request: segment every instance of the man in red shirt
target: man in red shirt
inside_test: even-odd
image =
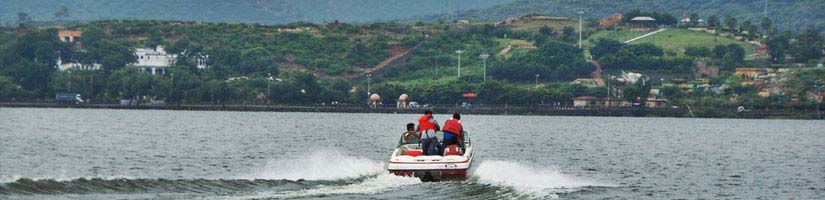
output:
[[[418,121],[419,123],[417,129],[420,133],[422,150],[424,151],[424,155],[438,155],[438,148],[437,150],[438,139],[436,136],[436,132],[440,130],[440,127],[437,122],[432,115],[432,111],[428,110],[420,117]]]
[[[461,117],[459,113],[454,113],[452,118],[446,121],[444,125],[442,130],[444,134],[443,138],[445,146],[454,145],[458,145],[463,148],[462,140],[463,142],[463,127],[460,120]]]

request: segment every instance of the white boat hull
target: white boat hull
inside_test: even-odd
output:
[[[397,148],[393,153],[387,167],[388,171],[393,174],[401,176],[409,176],[421,178],[424,181],[457,180],[463,180],[467,178],[467,171],[472,164],[473,152],[471,147],[467,147],[463,155],[433,156],[411,156],[403,154],[404,148]]]

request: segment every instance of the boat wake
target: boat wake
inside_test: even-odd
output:
[[[295,158],[285,159],[270,161],[263,170],[262,172],[254,173],[242,178],[249,179],[275,179],[298,180],[327,180],[350,179],[376,175],[385,171],[383,162],[378,162],[368,159],[342,154],[338,151],[327,150],[323,150]]]
[[[534,167],[516,162],[508,161],[482,161],[472,173],[474,181],[480,184],[508,188],[515,190],[524,197],[535,198],[557,198],[559,193],[569,193],[578,191],[586,187],[613,187],[614,185],[564,174],[556,170],[539,168]]]
[[[260,179],[254,180],[233,179],[229,180],[220,179],[216,180],[204,179],[132,179],[118,178],[110,179],[96,178],[88,179],[84,178],[62,181],[51,179],[41,179],[37,180],[26,178],[20,178],[13,182],[0,184],[0,194],[7,195],[17,194],[22,195],[28,195],[47,194],[51,195],[70,194],[123,194],[146,193],[204,193],[227,194],[247,192],[278,190],[298,190],[319,185],[341,185],[350,184],[358,180],[319,181],[267,180]]]
[[[501,199],[512,198],[557,198],[559,194],[578,192],[591,187],[611,187],[612,185],[564,174],[558,171],[510,161],[479,161],[470,171],[470,178],[466,181],[450,182],[421,183],[418,178],[395,176],[387,172],[384,163],[365,158],[346,155],[332,151],[319,151],[303,156],[271,161],[260,171],[251,173],[232,179],[147,179],[114,177],[110,179],[102,178],[81,178],[65,180],[17,178],[14,182],[0,183],[0,195],[23,195],[104,194],[152,194],[157,193],[178,194],[193,194],[199,198],[236,199],[264,199],[309,198],[336,196],[351,196],[355,198],[366,196],[384,196],[388,198],[410,196],[432,195],[444,197],[483,198]]]

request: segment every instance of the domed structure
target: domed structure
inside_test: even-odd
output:
[[[370,107],[374,108],[378,107],[376,106],[381,103],[381,98],[379,94],[375,93],[374,93],[370,95],[369,99],[369,103]]]
[[[371,96],[370,94],[369,100],[372,102],[376,102],[381,101],[381,98],[379,94],[375,93],[374,92]]]
[[[409,96],[406,94],[401,94],[398,99],[397,102],[397,109],[407,109],[407,100]]]

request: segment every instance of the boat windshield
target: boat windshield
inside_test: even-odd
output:
[[[414,144],[418,144],[420,143],[420,139],[416,137],[412,136],[413,137],[407,137],[406,139],[402,136],[399,140],[399,145]]]
[[[420,144],[420,139],[416,137],[409,137],[405,139],[403,136],[399,139],[398,145],[415,144]],[[462,141],[466,144],[470,144],[471,142],[470,136],[469,136],[468,132],[465,131],[462,133],[464,141]],[[437,132],[436,135],[437,136],[439,141],[443,141],[443,132]]]

